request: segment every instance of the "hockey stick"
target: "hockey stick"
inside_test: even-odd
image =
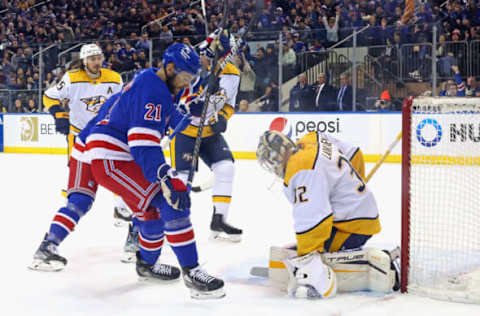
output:
[[[186,114],[177,125],[170,135],[167,137],[162,138],[161,142],[160,143],[161,147],[165,150],[169,145],[171,141],[176,135],[177,134],[182,131],[190,124],[190,120],[191,116],[190,114]]]
[[[381,158],[375,165],[366,177],[365,179],[365,183],[367,183],[383,163],[390,154],[394,147],[395,147],[402,137],[402,132],[400,132],[397,136],[393,143],[389,146],[387,150]]]
[[[214,179],[213,177],[210,177],[208,180],[196,186],[192,186],[191,191],[194,192],[201,192],[212,188],[213,187]]]
[[[216,46],[214,59],[212,65],[212,73],[210,74],[208,86],[205,99],[202,110],[196,138],[195,139],[192,161],[188,176],[187,183],[187,190],[190,191],[192,186],[193,177],[196,167],[198,160],[201,142],[201,137],[203,132],[210,96],[212,94],[215,92],[216,81],[221,70],[221,67],[217,72],[216,70],[219,58],[219,54],[218,45]],[[220,33],[223,32],[223,28],[227,19],[228,5],[228,1],[225,1],[223,9],[223,15],[220,28]]]
[[[267,267],[255,266],[250,269],[250,275],[252,276],[259,277],[268,278],[268,274],[269,268]]]
[[[212,71],[210,77],[204,104],[203,106],[194,147],[192,162],[187,181],[187,186],[189,192],[191,190],[193,177],[198,160],[201,142],[201,137],[203,130],[208,106],[210,98],[210,95],[214,93],[216,82],[221,72],[225,67],[233,54],[237,52],[242,43],[243,38],[250,30],[255,23],[256,17],[255,15],[250,22],[246,32],[239,38],[235,42],[235,43],[226,54],[222,56],[223,60],[217,70],[217,65],[220,58],[217,47],[214,60],[211,67]],[[228,11],[228,1],[224,3],[223,17],[220,29],[220,34],[223,30],[223,29]]]
[[[201,0],[201,7],[203,18],[204,16],[205,32],[206,38],[207,38],[209,34],[208,29],[208,25],[206,9],[205,0]]]

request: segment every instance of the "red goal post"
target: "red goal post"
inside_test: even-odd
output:
[[[402,226],[401,291],[446,300],[480,304],[480,98],[450,97],[410,97],[405,100],[402,107]]]

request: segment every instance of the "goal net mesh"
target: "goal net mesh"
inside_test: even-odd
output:
[[[408,181],[408,193],[408,202],[403,207],[404,232],[402,246],[407,247],[408,267],[403,261],[401,267],[408,270],[407,292],[443,299],[463,302],[480,303],[480,99],[470,98],[415,98],[410,105],[409,114],[404,111],[403,120],[410,120],[409,132],[405,133],[410,151],[408,169],[403,166],[402,172],[404,181]],[[403,151],[407,148],[404,142]]]

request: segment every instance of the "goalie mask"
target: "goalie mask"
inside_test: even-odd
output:
[[[260,138],[256,153],[259,164],[266,170],[275,174],[281,178],[284,178],[286,165],[289,157],[296,147],[293,141],[283,134],[277,131],[266,131]]]

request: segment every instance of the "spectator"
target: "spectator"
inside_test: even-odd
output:
[[[262,76],[256,76],[255,85],[255,89],[254,89],[256,93],[255,97],[257,98],[261,96],[265,91],[265,89],[269,86],[272,79],[270,69],[271,66],[269,62],[265,57],[265,49],[261,46],[257,51],[257,55],[254,62],[253,69],[255,74],[262,74]]]
[[[462,79],[460,73],[459,67],[455,65],[452,65],[451,68],[454,74],[454,80],[456,81],[449,80],[445,86],[445,90],[440,93],[441,96],[457,96],[461,97],[466,95],[466,89],[465,84]]]
[[[32,98],[31,97],[28,101],[28,105],[25,111],[25,112],[32,113],[38,113],[39,111],[37,107],[34,99]]]
[[[150,47],[150,42],[148,38],[148,34],[147,33],[143,33],[140,40],[135,44],[135,48],[138,50],[141,50],[145,52],[146,53],[149,51]]]
[[[235,62],[238,67],[240,71],[240,82],[238,96],[239,99],[245,99],[249,102],[254,99],[254,89],[255,85],[256,75],[252,68],[250,64],[247,60],[243,51],[242,50],[241,54],[235,57]]]
[[[386,90],[385,91],[384,90],[380,96],[380,99],[375,102],[375,108],[376,108],[378,112],[387,112],[392,110],[390,93],[388,92],[390,91]]]
[[[475,96],[477,89],[478,91],[480,87],[479,87],[475,77],[473,76],[471,76],[467,78],[466,95],[467,96]]]
[[[279,110],[278,89],[278,85],[273,80],[265,90],[264,101],[262,105],[260,106],[260,110],[263,112],[278,112]]]
[[[340,9],[338,6],[337,10],[336,15],[335,17],[330,17],[327,23],[327,19],[324,15],[322,19],[325,29],[326,29],[327,47],[329,47],[333,45],[338,42],[339,38],[338,37],[338,29],[340,13]]]
[[[335,100],[336,92],[334,88],[327,83],[326,77],[326,73],[320,73],[317,77],[317,84],[315,88],[315,100],[314,105],[315,103],[314,111],[335,111]]]
[[[20,98],[17,98],[14,103],[13,107],[11,108],[10,108],[9,112],[14,113],[24,113],[26,112],[24,107]]]
[[[314,103],[314,92],[311,86],[307,84],[307,79],[305,74],[300,74],[298,77],[298,81],[296,85],[290,90],[290,99],[289,112],[300,112],[311,111],[313,107]]]
[[[335,110],[342,111],[351,111],[352,109],[353,97],[353,89],[351,85],[349,83],[349,77],[345,74],[344,73],[340,75],[340,86],[338,90],[337,97],[337,109]]]

